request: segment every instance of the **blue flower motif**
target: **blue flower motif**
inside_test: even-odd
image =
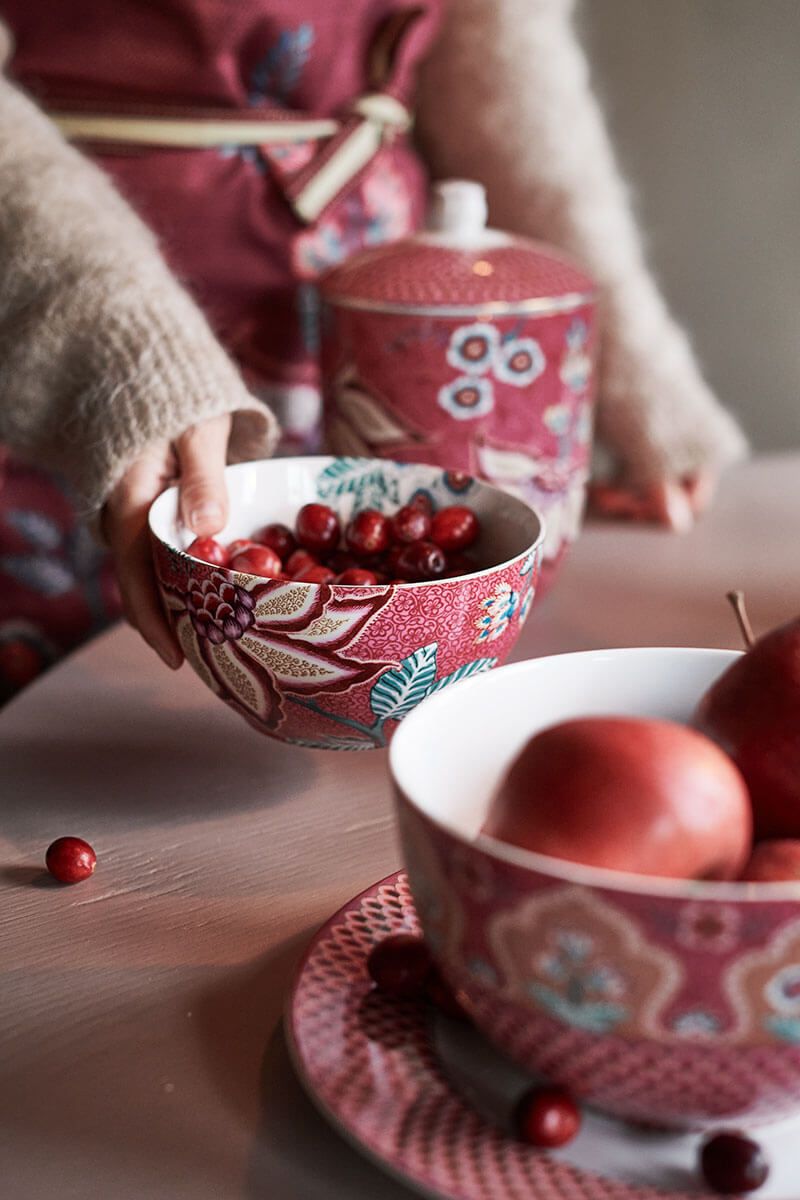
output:
[[[491,412],[494,406],[494,395],[492,385],[488,379],[475,376],[460,376],[440,389],[437,397],[439,406],[458,420],[473,420]]]
[[[485,322],[477,322],[458,328],[452,332],[446,356],[448,363],[460,370],[479,375],[484,374],[491,367],[498,344],[498,333],[495,327]]]
[[[529,614],[534,597],[534,588],[530,587],[523,597],[519,612],[519,620],[520,626],[524,624]]]
[[[571,1026],[596,1033],[603,1033],[611,1030],[627,1018],[627,1010],[624,1005],[600,1001],[574,1000],[542,984],[532,983],[529,987],[530,994],[541,1006]]]
[[[288,104],[291,92],[298,86],[303,69],[307,62],[314,42],[314,28],[306,21],[294,30],[284,30],[253,70],[251,77],[249,101],[254,106],[269,100],[280,105]]]
[[[496,377],[504,382],[520,387],[528,386],[542,374],[546,365],[545,356],[538,342],[532,337],[512,337],[504,340],[501,344],[496,355],[494,368]]]
[[[519,600],[519,593],[510,587],[508,583],[504,582],[499,584],[494,594],[481,601],[480,607],[483,611],[478,617],[475,622],[478,632],[476,642],[495,640],[503,635],[516,611]]]

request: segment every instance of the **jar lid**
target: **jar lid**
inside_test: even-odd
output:
[[[562,253],[549,246],[486,227],[487,206],[484,187],[471,181],[449,180],[435,185],[429,229],[421,234],[359,253],[326,274],[321,281],[322,295],[333,305],[387,312],[413,312],[423,315],[487,315],[508,312],[565,311],[592,300],[595,287],[587,274]]]

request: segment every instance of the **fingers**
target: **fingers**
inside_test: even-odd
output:
[[[596,483],[590,485],[588,493],[589,504],[595,513],[612,518],[622,518],[634,520],[649,520],[645,512],[643,498],[627,487]]]
[[[694,514],[698,516],[709,508],[715,494],[719,480],[718,472],[710,469],[705,469],[683,480],[683,484],[688,496]]]
[[[219,532],[227,521],[228,505],[224,474],[231,421],[228,413],[193,426],[175,442],[180,474],[180,514],[184,524],[199,536],[211,536]]]
[[[139,460],[132,466],[114,490],[106,506],[104,528],[113,557],[126,618],[171,669],[178,669],[184,657],[169,626],[160,600],[153,567],[147,522],[148,506],[164,487],[163,464],[157,457],[147,457]],[[163,458],[168,456],[165,448]]]
[[[636,489],[622,485],[595,484],[590,487],[589,500],[594,511],[608,517],[662,525],[675,532],[684,533],[689,531],[694,523],[694,509],[688,493],[683,484],[670,481],[661,481],[641,489]]]
[[[682,484],[671,481],[661,481],[650,486],[645,493],[648,505],[652,513],[652,519],[677,533],[687,533],[694,525],[694,513],[687,493]]]

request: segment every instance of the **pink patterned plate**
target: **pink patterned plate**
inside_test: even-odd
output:
[[[350,901],[316,935],[300,967],[288,1005],[286,1027],[294,1065],[313,1100],[341,1134],[383,1168],[427,1196],[450,1200],[663,1200],[715,1200],[693,1177],[699,1137],[644,1131],[587,1111],[580,1136],[562,1151],[543,1153],[508,1137],[461,1097],[479,1082],[488,1094],[520,1086],[520,1074],[485,1045],[476,1033],[442,1019],[432,1023],[427,1005],[387,998],[374,990],[363,966],[370,947],[390,933],[419,929],[405,873],[396,873]],[[760,1200],[796,1200],[800,1195],[800,1157],[795,1154],[800,1125],[796,1118],[757,1131],[773,1165],[771,1179],[757,1194]]]

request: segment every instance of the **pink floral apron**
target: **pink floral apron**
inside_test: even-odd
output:
[[[426,177],[406,134],[416,66],[435,36],[443,0],[426,0],[411,7],[397,0],[165,0],[155,5],[136,0],[65,0],[56,6],[29,0],[3,0],[2,14],[16,41],[11,73],[111,175],[120,190],[157,233],[170,265],[195,295],[222,341],[235,355],[253,391],[274,407],[284,427],[284,453],[315,448],[318,428],[317,275],[359,249],[400,237],[421,225]],[[119,614],[109,564],[76,519],[68,495],[58,481],[6,455],[0,478],[0,697],[10,694],[45,665]],[[198,123],[213,134],[207,145],[197,145]]]

